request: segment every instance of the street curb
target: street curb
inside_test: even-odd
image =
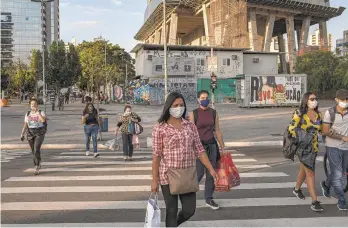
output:
[[[283,142],[281,141],[265,141],[261,142],[225,142],[225,145],[226,149],[229,147],[233,148],[238,147],[254,147],[258,146],[265,147],[278,147],[282,146]],[[86,147],[85,144],[43,144],[41,148],[44,149],[83,149]],[[30,149],[30,146],[27,144],[0,144],[0,149],[5,149],[9,150],[14,149]],[[108,149],[108,147],[103,145],[104,144],[98,144],[98,148],[101,149]],[[141,148],[140,150],[150,150],[152,145],[146,148]]]

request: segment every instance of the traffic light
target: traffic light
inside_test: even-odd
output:
[[[217,87],[217,78],[215,74],[213,73],[212,72],[211,79],[211,87],[213,94],[214,92],[214,91]]]

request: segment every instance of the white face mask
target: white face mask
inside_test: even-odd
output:
[[[308,101],[308,107],[312,109],[316,108],[318,104],[319,103],[315,100],[313,101]]]
[[[185,110],[185,107],[178,107],[174,108],[170,108],[169,110],[171,116],[172,115],[173,117],[178,119],[181,118]]]
[[[339,103],[338,103],[340,107],[344,109],[347,108],[348,108],[348,103],[346,102],[339,101]]]

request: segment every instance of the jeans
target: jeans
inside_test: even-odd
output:
[[[205,167],[200,160],[197,160],[196,165],[198,180],[200,182],[204,175],[205,173],[206,175],[205,186],[205,190],[204,195],[205,193],[205,199],[207,203],[211,200],[213,199],[213,195],[215,187],[213,178]],[[217,155],[218,151],[217,149],[217,145],[213,144],[209,146],[211,147],[210,152],[208,155],[209,160],[212,165],[214,169],[216,169],[217,161]]]
[[[181,224],[185,222],[194,215],[196,208],[196,194],[195,192],[178,195],[172,195],[170,192],[169,185],[161,185],[162,192],[164,199],[166,207],[166,219],[165,223],[166,227],[177,227]],[[178,198],[179,197],[181,202],[182,208],[178,215]]]
[[[45,135],[44,134],[42,135],[37,135],[33,137],[28,141],[31,148],[31,149],[33,156],[34,164],[35,166],[39,166],[41,162],[41,151],[40,151],[42,143],[43,143]]]
[[[99,129],[98,125],[86,125],[85,124],[84,129],[86,140],[86,151],[89,151],[90,147],[90,139],[92,136],[93,147],[94,153],[97,153],[97,138],[99,130]]]
[[[122,133],[123,149],[123,155],[125,156],[132,157],[133,153],[133,146],[132,139],[133,135],[125,133]]]
[[[328,146],[327,151],[328,160],[330,168],[330,173],[325,183],[325,184],[328,188],[332,187],[334,191],[334,192],[338,197],[339,202],[344,203],[345,203],[344,190],[345,187],[343,182],[343,178],[345,177],[344,173],[346,172],[346,168],[348,167],[348,151],[339,149],[337,148],[329,147]]]

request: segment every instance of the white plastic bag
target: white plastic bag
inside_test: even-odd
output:
[[[153,141],[151,137],[147,137],[147,148],[148,148],[152,147]]]
[[[104,145],[110,149],[111,150],[116,151],[114,150],[119,150],[119,139],[120,141],[119,136],[118,138],[107,141]]]
[[[152,198],[153,194],[151,194],[149,199],[148,201],[144,227],[149,228],[158,228],[160,227],[161,219],[161,213],[160,209],[158,205],[158,198],[157,194],[158,193],[154,194],[154,198]]]

